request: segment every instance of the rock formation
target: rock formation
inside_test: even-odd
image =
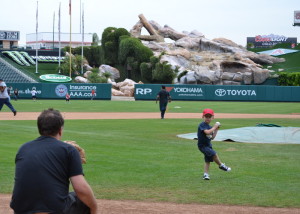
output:
[[[119,78],[120,78],[120,74],[119,70],[115,68],[108,65],[104,65],[104,64],[100,66],[99,69],[99,74],[101,75],[105,73],[109,73],[111,75],[110,79],[114,81],[115,80]]]
[[[173,69],[179,68],[179,73],[180,79],[176,78],[173,82],[183,84],[216,84],[223,85],[260,84],[264,82],[270,75],[271,70],[263,69],[262,65],[275,63],[284,61],[284,59],[278,58],[263,54],[257,54],[247,50],[243,47],[225,38],[218,38],[211,40],[207,39],[203,34],[195,30],[191,32],[183,32],[181,33],[166,25],[162,28],[156,21],[149,21],[141,14],[139,16],[140,20],[130,31],[131,35],[144,41],[143,43],[153,51],[156,56],[159,56],[162,52],[166,52],[161,58],[161,62],[166,62],[170,64]],[[144,26],[151,35],[141,35],[141,31]],[[165,43],[164,38],[174,39],[174,43]]]
[[[112,95],[115,96],[126,96],[133,97],[134,95],[134,85],[137,83],[130,79],[125,79],[124,81],[116,83],[115,80],[116,79],[120,78],[120,74],[118,70],[108,65],[104,65],[104,64],[99,67],[99,71],[98,75],[102,76],[104,72],[105,73],[110,73],[111,75],[107,82],[108,83],[112,84]],[[89,83],[88,76],[93,72],[91,71],[86,71],[83,76],[78,76],[75,78],[75,82],[82,83]]]
[[[130,79],[126,79],[122,82],[116,83],[117,84],[112,84],[113,86],[112,91],[112,95],[115,96],[124,96],[133,97],[134,95],[134,85],[137,84],[136,82]],[[139,83],[141,83],[140,81]]]

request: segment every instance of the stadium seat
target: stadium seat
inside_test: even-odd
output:
[[[3,59],[4,58],[0,57],[0,78],[4,80],[7,83],[36,83],[37,81],[28,76],[18,69],[14,67]]]

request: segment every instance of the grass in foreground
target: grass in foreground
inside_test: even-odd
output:
[[[224,162],[232,167],[232,172],[228,173],[219,170],[216,165],[212,165],[210,171],[211,181],[202,181],[203,156],[198,150],[195,141],[176,138],[177,134],[196,132],[200,119],[168,119],[164,120],[153,119],[151,120],[72,120],[66,121],[63,139],[75,140],[86,150],[88,163],[84,166],[86,177],[94,190],[97,198],[110,199],[160,201],[183,203],[220,204],[287,207],[300,207],[300,188],[299,184],[300,176],[300,145],[244,144],[245,143],[213,142],[214,147]],[[0,133],[1,139],[0,150],[2,154],[0,158],[0,192],[5,193],[10,193],[13,187],[14,165],[15,154],[20,145],[37,137],[36,121],[6,121],[0,123]],[[283,126],[300,126],[300,121],[289,119],[230,119],[221,119],[223,129],[254,125],[259,122],[279,124]]]
[[[71,100],[69,104],[64,101],[66,100],[38,100],[35,102],[31,100],[21,100],[16,101],[12,100],[12,103],[18,112],[39,112],[50,107],[60,110],[62,112],[159,112],[159,105],[154,103],[156,101],[110,101],[96,100],[92,101],[90,100]],[[173,101],[168,106],[168,112],[176,113],[191,112],[201,113],[204,108],[212,108],[217,113],[237,113],[270,114],[283,114],[300,113],[300,103],[284,102],[242,102],[198,101]],[[5,105],[2,110],[6,112],[10,111]]]

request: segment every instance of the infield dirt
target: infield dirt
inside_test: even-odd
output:
[[[160,113],[154,112],[108,112],[102,113],[104,112],[61,112],[65,120],[72,119],[160,119]],[[296,114],[242,114],[220,113],[215,113],[215,119],[220,118],[281,118],[296,119],[300,119],[300,115]],[[18,112],[15,117],[11,112],[0,112],[0,120],[36,120],[40,112]],[[199,113],[167,113],[165,117],[167,119],[176,118],[180,119],[181,118],[201,118],[202,115]]]

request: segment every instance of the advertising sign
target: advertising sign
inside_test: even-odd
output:
[[[297,37],[288,37],[281,35],[277,35],[272,34],[268,35],[258,35],[254,37],[247,37],[247,44],[252,43],[254,48],[259,48],[257,47],[265,48],[275,46],[276,44],[285,43],[297,44]]]
[[[74,99],[92,99],[92,90],[96,91],[95,92],[95,99],[99,99],[110,100],[111,98],[111,84],[93,84],[73,83],[75,84],[69,83],[59,83],[61,84],[53,83],[12,83],[11,85],[13,89],[18,88],[20,100],[21,99],[31,98],[31,90],[34,89],[37,91],[37,99],[65,99],[67,92],[71,96],[71,100]]]
[[[199,85],[165,85],[167,90],[170,94],[172,98],[173,99],[188,100],[199,99],[203,99],[205,98],[205,94],[203,91],[203,86]],[[156,99],[157,94],[161,89],[161,85],[152,84],[147,85],[143,84],[136,84],[135,87],[135,98],[138,99]]]
[[[51,82],[70,82],[72,79],[70,77],[62,75],[54,74],[44,74],[46,75],[41,75],[39,78],[44,81]]]
[[[294,11],[294,26],[300,26],[300,11]]]
[[[20,37],[20,32],[18,31],[0,31],[0,40],[18,41]]]
[[[170,94],[173,100],[190,100],[199,101],[203,100],[222,101],[293,101],[300,102],[300,87],[278,86],[268,86],[242,85],[238,86],[210,85],[166,85],[166,89]],[[161,90],[161,85],[147,84],[135,84],[135,100],[155,100],[158,92]]]

